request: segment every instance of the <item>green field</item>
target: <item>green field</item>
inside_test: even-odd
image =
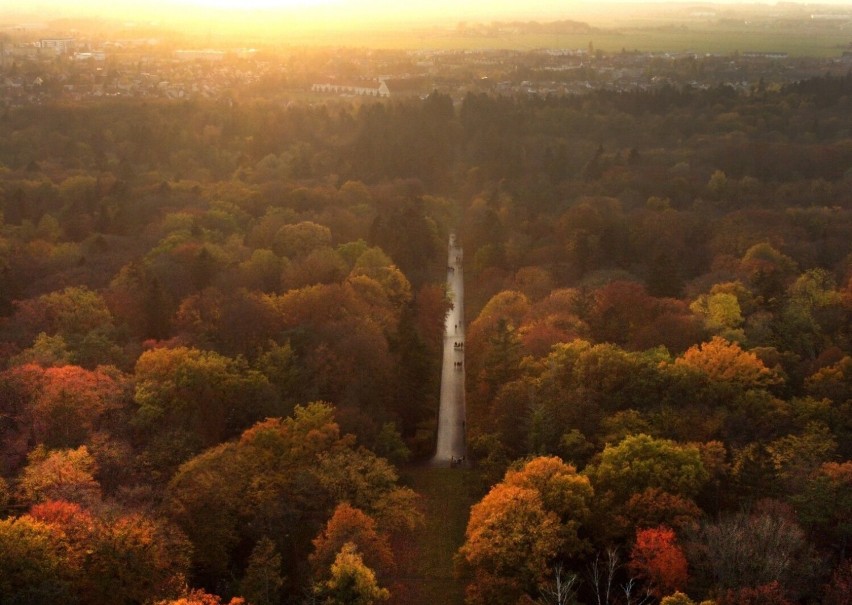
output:
[[[402,586],[395,592],[400,593],[401,601],[413,605],[463,605],[465,580],[458,578],[454,570],[453,557],[463,541],[470,507],[478,497],[470,486],[474,473],[470,470],[430,467],[412,467],[403,471],[402,480],[423,496],[425,523],[411,538],[415,546],[408,562],[403,564],[396,582]]]
[[[817,35],[813,32],[781,30],[769,31],[751,31],[710,26],[701,28],[689,29],[640,27],[609,30],[588,34],[529,34],[494,36],[466,36],[449,29],[445,32],[433,30],[427,31],[329,32],[312,34],[306,33],[290,36],[287,41],[292,45],[347,46],[384,49],[484,50],[489,49],[528,50],[543,48],[586,49],[591,41],[595,49],[610,53],[638,50],[644,52],[695,52],[701,54],[730,54],[736,52],[785,52],[792,56],[805,56],[821,58],[839,57],[852,41],[852,35],[839,32],[822,32]]]

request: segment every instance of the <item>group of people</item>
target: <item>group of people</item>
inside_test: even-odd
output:
[[[460,369],[462,367],[463,363],[462,361],[456,361],[455,363],[454,361],[454,366],[456,369]]]
[[[451,456],[451,468],[454,468],[463,464],[465,460],[465,456],[459,457]]]
[[[463,268],[461,255],[457,255],[455,258],[455,265],[457,265],[459,269]],[[452,265],[447,265],[447,269],[450,274],[454,274],[455,270],[456,267]]]
[[[464,347],[464,342],[462,341],[458,341],[454,342],[454,348],[459,349],[463,349]]]

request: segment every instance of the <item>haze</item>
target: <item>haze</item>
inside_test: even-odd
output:
[[[50,19],[67,17],[94,16],[134,20],[155,20],[159,22],[214,21],[236,25],[254,22],[260,26],[284,20],[292,26],[322,28],[357,27],[372,24],[433,23],[471,19],[485,20],[510,18],[525,19],[558,19],[595,16],[618,18],[625,8],[634,13],[642,2],[618,0],[595,2],[540,0],[470,0],[462,2],[450,0],[419,0],[403,2],[396,0],[152,0],[142,3],[132,0],[83,0],[74,4],[55,0],[38,0],[16,11]],[[788,2],[784,6],[799,4],[812,10],[819,5],[852,6],[849,1],[829,1],[816,4]],[[669,4],[685,8],[685,3],[656,2],[647,4],[657,11]],[[769,6],[775,3],[760,2],[747,4]],[[733,4],[727,1],[712,4]]]

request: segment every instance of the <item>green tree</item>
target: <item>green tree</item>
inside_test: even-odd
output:
[[[255,545],[249,558],[246,569],[240,584],[240,593],[253,605],[274,605],[279,602],[281,589],[284,582],[282,576],[282,560],[273,541],[263,536]]]
[[[586,471],[596,491],[613,493],[619,502],[626,502],[630,495],[655,487],[670,493],[690,497],[694,497],[709,478],[702,461],[699,449],[693,445],[681,445],[671,440],[654,438],[643,434],[628,437],[616,445],[606,445],[598,462],[587,467]]]
[[[146,351],[138,358],[135,369],[136,386],[134,398],[137,406],[134,423],[148,439],[148,450],[153,472],[169,473],[173,467],[194,453],[236,434],[272,411],[274,402],[272,390],[265,376],[249,368],[245,360],[229,358],[214,352],[184,347],[170,349],[163,348]]]
[[[276,234],[273,245],[273,250],[280,256],[291,258],[303,257],[318,248],[330,246],[332,239],[332,234],[328,227],[309,221],[294,224],[283,225]]]
[[[788,289],[789,297],[783,310],[780,325],[780,335],[785,349],[790,350],[807,359],[814,360],[820,353],[833,344],[833,340],[841,333],[841,327],[845,319],[840,307],[841,297],[836,288],[834,277],[824,269],[819,268],[806,271],[793,282]]]
[[[391,593],[385,588],[380,587],[373,571],[365,565],[355,546],[346,542],[337,555],[334,562],[331,566],[329,579],[315,587],[314,591],[318,602],[324,605],[371,605],[388,600]]]
[[[113,317],[102,295],[82,286],[75,286],[48,293],[33,299],[19,302],[14,318],[17,328],[23,333],[21,339],[30,345],[37,334],[43,333],[49,336],[61,336],[68,348],[73,362],[88,368],[93,368],[100,364],[119,364],[122,360],[121,352],[118,348]]]
[[[792,495],[791,500],[804,526],[811,531],[818,544],[830,547],[841,557],[847,553],[849,543],[852,538],[852,462],[847,461],[842,463],[825,462],[811,474],[800,493]]]
[[[74,603],[76,599],[69,582],[70,570],[67,566],[62,554],[65,547],[60,538],[48,525],[26,516],[17,518],[0,519],[0,605],[48,605],[58,603]]]

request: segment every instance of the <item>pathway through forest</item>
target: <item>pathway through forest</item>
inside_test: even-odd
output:
[[[426,520],[425,525],[409,535],[411,549],[401,557],[399,572],[394,589],[400,601],[411,605],[461,605],[464,601],[465,578],[458,577],[454,570],[454,556],[463,541],[470,508],[477,499],[471,484],[471,469],[458,468],[466,453],[465,446],[464,323],[462,249],[457,244],[455,236],[451,234],[448,249],[447,284],[453,307],[446,316],[436,453],[430,465],[415,465],[403,471],[403,481],[421,495]]]
[[[462,249],[457,243],[455,234],[451,234],[448,249],[447,284],[453,307],[446,316],[441,386],[436,452],[432,462],[436,464],[451,464],[455,461],[463,461],[466,455],[465,440],[465,379],[464,356],[464,291],[462,261]]]

